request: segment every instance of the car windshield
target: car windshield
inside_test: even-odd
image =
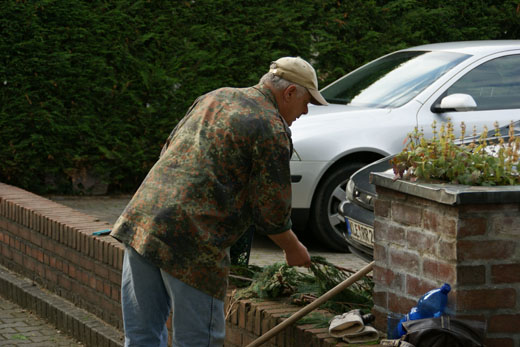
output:
[[[329,103],[343,104],[362,107],[385,108],[394,108],[403,105],[435,81],[446,72],[469,57],[469,55],[450,52],[406,51],[392,54],[372,62],[332,83],[320,92]]]

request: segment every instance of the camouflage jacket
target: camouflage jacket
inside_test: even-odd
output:
[[[170,135],[159,158],[115,224],[111,236],[132,247],[140,254],[176,278],[216,298],[224,300],[230,263],[229,248],[246,230],[250,225],[255,225],[256,231],[265,234],[275,234],[290,230],[291,191],[289,163],[292,147],[289,130],[279,113],[274,95],[263,84],[247,88],[221,88],[198,98]]]

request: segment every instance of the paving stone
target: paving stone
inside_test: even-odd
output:
[[[0,296],[0,346],[25,346],[34,347],[65,346],[84,346],[81,343],[57,330],[51,325],[42,319],[33,314],[8,300]]]

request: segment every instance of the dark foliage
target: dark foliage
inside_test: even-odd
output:
[[[298,55],[313,62],[318,71],[321,87],[362,64],[393,50],[423,43],[462,40],[520,38],[519,3],[511,0],[502,1],[354,0],[288,0],[284,1],[232,0],[143,1],[135,0],[102,1],[10,0],[2,2],[0,12],[0,180],[39,193],[72,193],[72,179],[85,172],[109,182],[110,192],[131,192],[137,187],[157,158],[164,140],[194,99],[201,94],[222,86],[248,86],[256,83],[272,61],[283,55]]]

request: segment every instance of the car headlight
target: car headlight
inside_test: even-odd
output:
[[[372,210],[373,208],[373,204],[374,196],[361,191],[356,188],[353,180],[349,180],[347,184],[346,191],[346,199],[352,202],[356,203]]]
[[[355,187],[354,182],[351,180],[349,180],[347,184],[346,191],[346,199],[352,201],[354,201],[355,197],[354,193]]]

